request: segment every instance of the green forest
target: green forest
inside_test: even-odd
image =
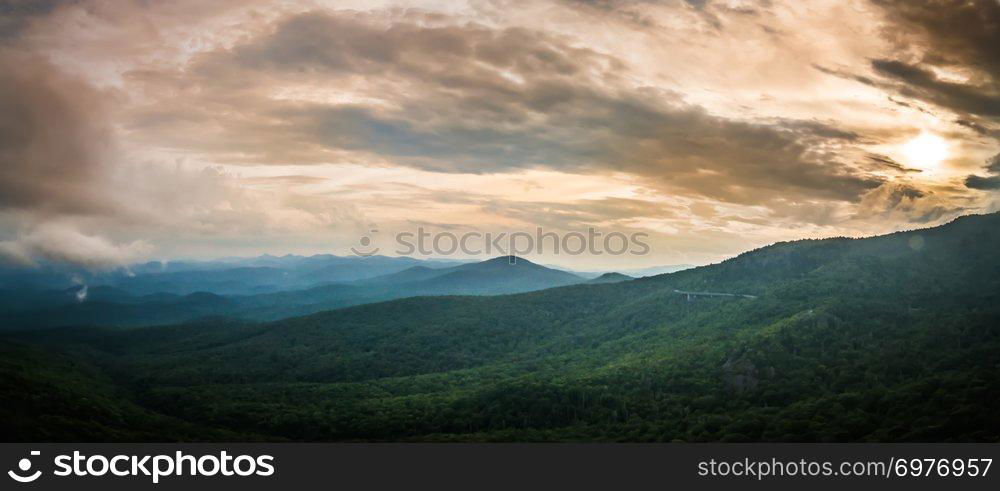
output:
[[[408,441],[817,442],[1000,441],[1000,214],[964,217],[940,227],[861,239],[839,238],[777,243],[713,265],[630,281],[585,283],[510,295],[414,297],[350,307],[268,322],[210,317],[179,325],[137,328],[78,326],[0,332],[0,436],[9,441]],[[677,291],[730,293],[744,296],[689,296]]]

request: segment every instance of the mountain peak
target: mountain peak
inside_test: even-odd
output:
[[[615,272],[609,272],[601,275],[589,281],[588,283],[613,283],[632,280],[635,278],[621,273]]]
[[[520,264],[531,265],[535,265],[535,263],[521,257],[510,255],[506,256],[500,256],[490,259],[481,262],[481,264],[496,264],[505,263],[513,265]]]
[[[597,278],[610,279],[632,279],[632,277],[618,272],[609,272],[601,275]]]

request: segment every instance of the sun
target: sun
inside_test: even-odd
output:
[[[925,170],[932,170],[938,168],[943,161],[949,156],[948,142],[941,137],[931,133],[924,132],[905,143],[901,147],[901,151],[908,165]]]

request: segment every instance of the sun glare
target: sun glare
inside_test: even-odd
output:
[[[949,156],[948,144],[944,139],[936,135],[925,132],[903,144],[901,148],[902,153],[906,160],[906,164],[915,167],[926,170],[936,169]]]

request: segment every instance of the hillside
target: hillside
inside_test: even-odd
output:
[[[614,283],[633,280],[634,278],[630,276],[614,272],[606,273],[601,275],[596,278],[590,280],[587,282],[591,284],[610,283]]]
[[[240,435],[240,439],[346,440],[853,441],[1000,441],[1000,290],[1000,214],[965,217],[942,227],[864,239],[802,240],[765,247],[715,265],[631,281],[576,285],[497,297],[421,297],[353,307],[263,324],[215,322],[135,330],[78,328],[10,333],[5,350],[34,349],[96,367],[73,384],[116,382],[121,399],[159,417]],[[37,403],[29,413],[18,413],[18,403],[0,410],[0,422],[16,419],[37,432],[13,434],[9,423],[0,423],[4,434],[27,439],[60,439],[60,428],[51,425],[69,406]],[[37,370],[62,372],[61,365],[41,361],[39,366],[3,367],[3,380]],[[165,430],[147,439],[191,438],[184,433]],[[754,296],[686,296],[677,290]],[[109,431],[103,438],[122,438]]]

